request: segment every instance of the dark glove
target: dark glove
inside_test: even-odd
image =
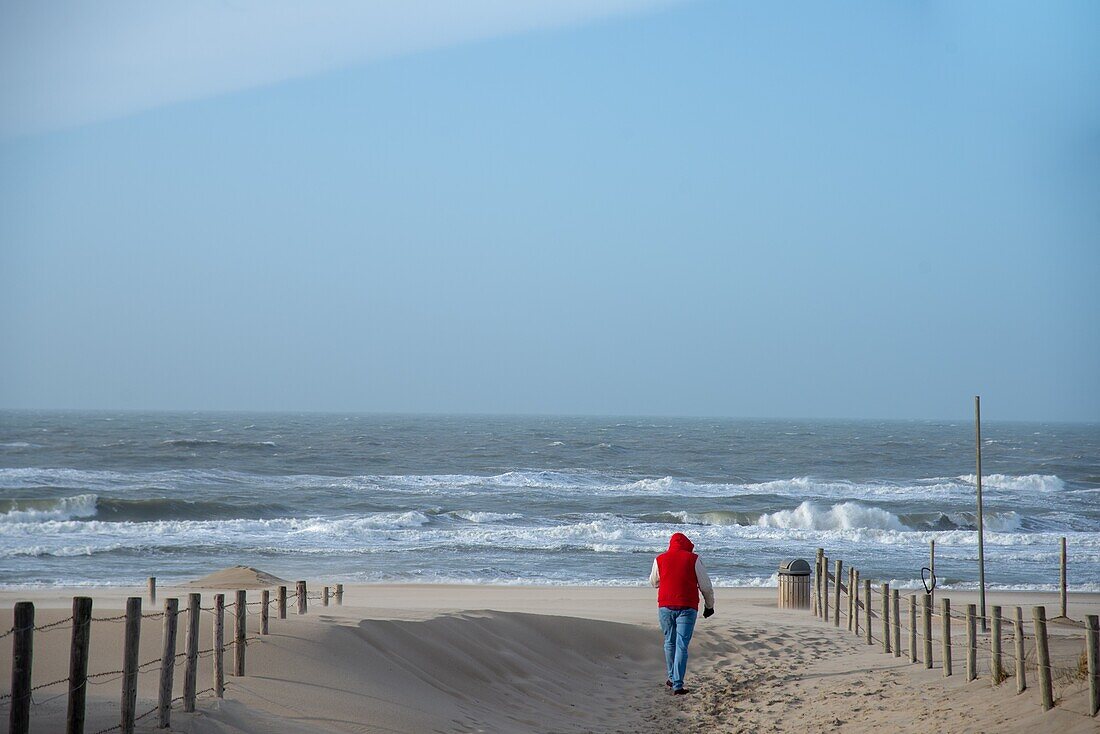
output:
[[[703,617],[708,618],[714,614],[715,610],[709,607],[704,608]]]

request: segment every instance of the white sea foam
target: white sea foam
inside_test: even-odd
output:
[[[1012,476],[1000,474],[982,475],[983,488],[1028,492],[1051,492],[1065,490],[1065,482],[1057,476],[1032,474],[1019,476]],[[957,479],[971,485],[976,485],[976,474],[958,476]]]
[[[305,520],[289,520],[257,521],[261,523],[285,523],[293,526],[292,533],[350,534],[383,530],[409,529],[423,527],[431,522],[431,517],[419,511],[408,511],[406,512],[382,512],[359,516],[351,516],[335,518],[316,518]]]
[[[58,520],[7,522],[0,525],[0,555],[39,554],[78,546],[98,552],[115,547],[144,548],[197,547],[276,549],[280,552],[382,552],[401,549],[472,548],[562,551],[572,549],[630,553],[663,550],[671,533],[682,528],[679,524],[642,523],[614,515],[594,514],[574,522],[554,524],[475,522],[452,524],[433,522],[432,516],[416,511],[299,519],[165,520],[142,522],[107,522],[96,520]],[[935,538],[939,547],[975,545],[977,538],[973,531],[903,531],[896,528],[897,518],[874,508],[846,507],[844,503],[828,509],[811,507],[773,513],[759,525],[698,525],[688,532],[696,543],[709,550],[742,552],[759,541],[791,548],[818,546],[843,547],[873,544],[883,548],[922,547]],[[986,545],[1024,555],[1029,547],[1043,553],[1053,553],[1062,533],[1026,533],[986,531]],[[1078,533],[1071,540],[1076,557],[1087,563],[1093,555],[1100,562],[1100,534]]]
[[[472,496],[487,492],[548,490],[566,496],[579,495],[709,497],[717,498],[772,494],[805,500],[916,500],[939,501],[968,498],[972,492],[974,476],[894,482],[859,482],[820,479],[805,476],[758,482],[698,482],[668,476],[637,479],[589,470],[516,470],[488,476],[463,474],[326,476],[322,475],[257,475],[244,472],[212,469],[169,470],[150,472],[125,472],[55,468],[4,468],[0,470],[0,489],[33,489],[43,487],[64,487],[87,491],[239,485],[250,488],[337,489],[390,492],[414,491],[457,496]],[[992,491],[1048,493],[1065,489],[1065,482],[1055,475],[1008,476],[995,474],[983,477],[983,485]]]
[[[501,513],[478,511],[470,511],[463,510],[449,513],[458,518],[466,520],[473,523],[489,523],[522,519],[523,515],[519,513]]]

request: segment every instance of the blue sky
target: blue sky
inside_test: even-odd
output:
[[[90,20],[74,5],[4,4],[0,75],[0,407],[309,410],[922,418],[967,416],[978,392],[988,418],[1100,421],[1100,44],[1100,5],[1080,3],[481,3],[467,12],[426,1],[409,4],[327,5],[317,20],[295,3],[235,5],[230,34],[219,3],[163,4],[138,17],[129,3],[104,3]]]

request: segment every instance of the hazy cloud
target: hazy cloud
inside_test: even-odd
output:
[[[274,0],[148,2],[141,0],[38,2],[32,0],[0,4],[0,133],[8,135],[57,129],[120,116],[159,106],[298,78],[374,59],[512,33],[584,22],[615,14],[643,10],[669,2],[665,0],[399,0],[369,2],[341,0],[320,3]]]

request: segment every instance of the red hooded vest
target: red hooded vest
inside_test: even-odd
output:
[[[659,578],[658,607],[689,607],[698,609],[699,603],[698,581],[695,571],[695,566],[698,556],[693,551],[694,545],[684,534],[677,532],[671,536],[668,551],[657,556]]]

